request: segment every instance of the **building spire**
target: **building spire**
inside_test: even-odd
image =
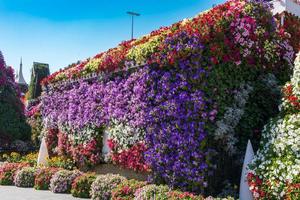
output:
[[[23,76],[22,69],[23,64],[22,63],[22,58],[21,56],[20,62],[20,66],[17,78],[17,80],[16,80],[18,84],[23,85],[27,85],[27,84]]]

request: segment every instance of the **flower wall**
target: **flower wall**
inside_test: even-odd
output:
[[[52,152],[72,157],[81,166],[94,165],[104,160],[112,162],[134,170],[151,172],[151,180],[160,183],[166,183],[171,187],[198,192],[208,191],[221,192],[216,188],[222,188],[222,182],[227,179],[233,183],[238,182],[236,174],[241,167],[241,162],[246,141],[250,138],[257,142],[260,138],[260,131],[269,118],[276,115],[279,96],[277,91],[272,89],[276,85],[286,81],[291,71],[291,64],[294,57],[294,52],[286,37],[277,30],[275,21],[269,9],[269,3],[262,1],[249,1],[231,0],[197,16],[160,29],[140,39],[124,42],[117,47],[55,73],[42,81],[45,91],[42,100],[43,133],[46,137],[48,146]],[[108,132],[110,151],[108,158],[103,158],[101,154],[103,131]]]

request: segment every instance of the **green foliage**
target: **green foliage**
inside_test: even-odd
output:
[[[48,159],[48,163],[49,167],[56,167],[65,169],[70,170],[77,168],[75,166],[75,162],[71,159],[66,157],[60,156],[55,156],[53,157],[52,157]]]
[[[41,95],[42,89],[40,83],[42,79],[48,76],[49,76],[50,73],[48,64],[38,63],[35,62],[33,66],[31,77],[31,81],[29,86],[29,90],[28,97],[27,95],[28,100],[35,99]]]
[[[19,112],[14,105],[11,104],[0,100],[0,136],[3,135],[7,136],[12,140],[18,140],[16,139],[24,140],[28,140],[30,137],[30,128],[29,126],[26,122],[26,120],[22,113]]]
[[[12,163],[15,163],[20,162],[20,161],[22,157],[19,153],[15,152],[12,152],[9,154],[4,153],[1,157],[3,158],[0,158],[4,161]]]

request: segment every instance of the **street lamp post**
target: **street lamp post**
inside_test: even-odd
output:
[[[131,39],[133,39],[133,35],[134,25],[134,17],[136,16],[140,16],[140,14],[138,13],[133,12],[129,11],[128,10],[127,14],[131,15],[132,19],[131,34]]]

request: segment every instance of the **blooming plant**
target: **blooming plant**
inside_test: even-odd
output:
[[[217,121],[216,124],[217,127],[214,133],[214,136],[216,140],[223,140],[223,142],[225,150],[231,153],[235,152],[235,142],[236,144],[237,140],[235,137],[234,129],[235,129],[244,113],[245,105],[248,101],[249,95],[253,89],[252,85],[242,83],[239,89],[236,93],[234,97],[234,104],[230,107],[225,108],[226,110],[224,116],[221,120]]]
[[[71,192],[72,196],[82,198],[90,198],[90,194],[91,188],[92,183],[94,182],[96,178],[95,174],[89,173],[88,174],[84,174],[80,176],[77,177],[73,182]]]
[[[16,173],[19,169],[21,169],[26,166],[28,166],[28,164],[26,163],[6,163],[0,166],[0,185],[13,185],[14,183],[14,177]]]
[[[284,94],[283,101],[281,108],[282,114],[279,116],[271,120],[265,127],[262,134],[261,147],[249,168],[253,171],[248,174],[248,182],[255,198],[256,199],[298,199],[300,195],[296,195],[299,190],[300,162],[300,142],[299,138],[300,128],[300,110],[298,105],[300,74],[299,75],[300,61],[300,53],[295,62],[295,67],[293,76],[291,82],[287,84],[283,90]]]
[[[150,184],[151,185],[147,185],[139,189],[135,192],[135,200],[141,200],[154,199],[167,200],[168,198],[167,194],[170,190],[171,189],[167,186],[162,185],[158,185]]]
[[[127,180],[120,183],[116,188],[112,190],[112,200],[129,200],[134,199],[134,195],[136,191],[146,185],[146,183],[144,182],[137,181],[133,179],[129,180]]]
[[[205,199],[201,196],[198,196],[191,193],[185,192],[175,191],[171,191],[167,193],[168,199],[177,200],[182,200],[180,199],[187,200],[201,200]]]
[[[145,165],[145,159],[143,155],[146,150],[146,147],[144,143],[141,142],[134,145],[134,146],[129,149],[123,151],[119,153],[113,153],[111,158],[112,158],[113,163],[122,166],[126,168],[144,172],[147,171],[149,171],[149,167],[146,163]]]
[[[21,158],[21,155],[19,153],[15,152],[11,152],[10,154],[3,154],[2,157],[3,160],[9,162],[9,163],[13,163],[20,162]]]
[[[49,158],[48,159],[48,166],[51,167],[57,168],[61,168],[69,170],[71,170],[75,169],[75,164],[73,160],[72,159],[61,156],[54,156]]]
[[[48,190],[50,185],[50,181],[52,177],[56,172],[60,170],[59,168],[51,167],[44,167],[42,168],[38,168],[36,171],[35,179],[34,184],[34,188],[37,190]]]
[[[126,180],[126,178],[122,176],[118,175],[111,174],[107,174],[105,175],[99,175],[96,179],[92,184],[91,189],[91,198],[94,200],[107,200],[111,199],[111,191],[115,188],[122,182]]]
[[[14,182],[15,186],[20,187],[32,187],[34,186],[35,178],[35,168],[31,167],[24,167],[16,172],[16,174],[14,178]]]
[[[57,171],[52,177],[50,181],[50,190],[55,193],[70,193],[72,184],[76,177],[80,176],[82,174],[80,171],[76,171],[60,170],[61,171]]]

